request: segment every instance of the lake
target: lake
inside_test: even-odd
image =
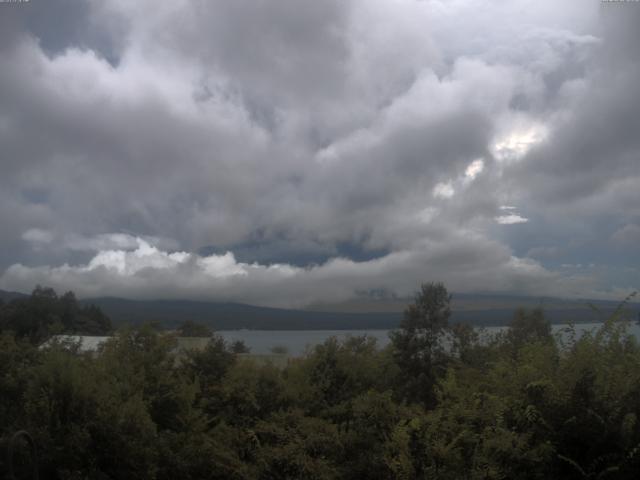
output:
[[[304,354],[306,348],[322,343],[330,337],[334,336],[341,339],[350,336],[360,336],[365,335],[375,338],[379,347],[385,347],[389,342],[389,330],[262,330],[224,330],[216,332],[228,341],[242,340],[251,349],[251,353],[258,354],[264,354],[271,353],[271,349],[276,346],[285,347],[288,353],[293,356],[298,356]],[[584,324],[576,324],[575,328],[578,335],[588,331],[592,331],[602,325],[601,323],[588,323]],[[488,335],[493,334],[505,329],[507,327],[486,327],[481,330]],[[629,325],[629,332],[635,335],[640,341],[640,325],[634,324]],[[560,332],[568,326],[560,324],[551,326],[554,333]]]

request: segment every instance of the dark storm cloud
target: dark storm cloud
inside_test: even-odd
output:
[[[122,0],[78,2],[67,0],[13,8],[3,20],[0,66],[1,219],[7,227],[0,236],[0,287],[28,289],[37,282],[82,292],[150,297],[164,295],[243,300],[275,304],[299,304],[320,299],[345,298],[357,291],[380,288],[407,293],[421,280],[444,279],[455,289],[608,295],[630,286],[628,276],[559,270],[567,243],[584,233],[576,224],[603,225],[597,218],[617,207],[614,220],[581,251],[585,257],[605,245],[623,245],[640,222],[631,179],[635,180],[634,161],[640,146],[633,130],[638,72],[632,20],[598,16],[596,5],[518,1],[510,3],[364,0],[315,2],[302,8],[298,2],[225,1],[127,2]],[[538,255],[553,248],[559,258]]]
[[[573,105],[565,120],[559,122],[548,142],[533,151],[522,167],[526,174],[538,178],[536,189],[541,188],[539,200],[554,203],[568,203],[593,195],[597,195],[611,186],[614,181],[639,175],[640,143],[637,127],[640,110],[640,50],[636,47],[640,41],[640,30],[636,27],[640,21],[640,9],[632,7],[612,8],[604,4],[600,9],[602,39],[599,46],[594,50]]]
[[[617,232],[632,231],[640,222],[640,204],[637,186],[640,181],[640,138],[637,127],[640,116],[640,55],[637,47],[640,37],[637,27],[640,17],[640,9],[628,5],[615,9],[605,4],[600,9],[601,42],[593,52],[583,76],[579,81],[569,109],[554,127],[547,141],[535,148],[519,166],[510,172],[514,182],[518,182],[523,200],[539,218],[538,222],[540,242],[555,243],[565,251],[565,262],[596,263],[600,265],[623,265],[637,269],[638,248],[621,251],[621,245],[609,241]]]
[[[253,101],[262,100],[272,106],[297,100],[312,102],[318,97],[340,94],[344,84],[348,49],[345,28],[350,9],[343,1],[333,0],[312,3],[301,9],[297,0],[286,0],[275,3],[245,1],[226,1],[215,3],[200,0],[194,3],[194,9],[189,13],[194,16],[194,22],[180,23],[170,43],[179,38],[182,54],[201,56],[213,69],[220,67]],[[237,29],[242,24],[243,33],[239,36]],[[273,96],[274,91],[280,95]]]
[[[122,46],[120,39],[125,27],[124,22],[119,24],[111,19],[97,17],[95,12],[98,2],[91,0],[55,0],[51,1],[33,0],[17,6],[3,8],[2,15],[6,18],[2,22],[3,29],[11,28],[13,37],[17,32],[28,33],[38,40],[42,49],[50,56],[59,55],[69,48],[89,49],[96,52],[113,64],[117,64]]]

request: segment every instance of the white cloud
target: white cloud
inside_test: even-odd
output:
[[[127,276],[134,275],[145,269],[155,269],[164,270],[174,268],[188,260],[191,256],[184,252],[167,253],[159,250],[142,239],[137,239],[137,247],[133,250],[108,250],[98,252],[84,269],[90,271],[102,268]],[[225,265],[235,262],[233,258],[227,260],[226,256],[222,256],[219,263],[220,271],[224,272]]]
[[[433,196],[437,198],[442,198],[447,199],[452,197],[456,193],[450,181],[446,183],[440,183],[436,184],[433,190]]]
[[[504,225],[508,225],[524,223],[528,222],[528,219],[521,216],[517,214],[512,214],[508,215],[504,215],[496,217],[495,219],[499,224]]]
[[[541,143],[547,137],[547,128],[539,124],[535,124],[528,127],[520,127],[506,132],[495,141],[491,147],[492,154],[498,161],[503,163],[518,162],[537,144]]]
[[[465,180],[471,181],[475,179],[484,169],[485,165],[483,159],[476,159],[468,165],[465,171]]]
[[[374,260],[357,262],[337,257],[320,265],[303,268],[285,264],[264,264],[238,262],[232,253],[202,256],[186,252],[168,252],[139,239],[135,250],[109,250],[98,252],[87,264],[31,267],[15,263],[0,278],[0,287],[27,291],[37,284],[49,285],[59,289],[73,289],[80,297],[113,296],[140,298],[180,298],[221,301],[237,301],[269,306],[298,307],[321,301],[334,301],[352,298],[360,291],[382,288],[403,295],[411,294],[422,281],[443,280],[452,291],[526,291],[533,294],[574,295],[595,288],[593,279],[558,274],[547,270],[534,260],[515,257],[498,244],[471,232],[446,238],[442,242],[426,241],[411,250],[394,252]]]
[[[176,248],[176,242],[169,239],[147,236],[140,237],[129,234],[119,233],[109,233],[91,236],[87,236],[75,234],[64,234],[61,240],[61,248],[68,249],[74,251],[80,251],[95,252],[107,250],[134,250],[139,247],[141,241],[150,244],[165,248]]]

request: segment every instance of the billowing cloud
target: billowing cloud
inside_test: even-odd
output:
[[[475,239],[479,244],[473,249],[460,237],[445,244],[437,242],[424,243],[421,250],[395,252],[374,260],[357,262],[344,258],[334,258],[322,264],[302,268],[285,264],[264,264],[238,262],[232,252],[202,256],[186,252],[166,252],[139,238],[135,248],[98,251],[87,264],[32,267],[16,264],[8,268],[0,279],[0,286],[11,286],[25,289],[34,284],[46,284],[61,289],[71,288],[83,297],[105,296],[133,296],[137,298],[192,298],[212,300],[233,300],[271,306],[300,307],[316,302],[350,299],[360,291],[374,290],[403,295],[412,293],[416,283],[426,277],[444,279],[456,289],[469,289],[482,280],[484,292],[515,292],[522,288],[547,296],[559,288],[568,296],[576,296],[595,286],[590,279],[579,275],[560,275],[546,270],[535,261],[513,257],[505,248],[494,242]]]
[[[131,296],[183,296],[283,303],[290,292],[296,304],[318,295],[343,297],[373,285],[406,292],[426,278],[448,280],[459,290],[485,289],[538,293],[555,281],[557,293],[576,294],[638,286],[629,274],[620,274],[621,259],[610,249],[624,244],[627,257],[633,246],[624,240],[640,222],[637,192],[640,145],[633,126],[640,110],[637,8],[633,5],[517,0],[512,2],[381,0],[326,1],[302,8],[293,0],[277,2],[179,0],[172,3],[65,0],[59,8],[38,3],[0,4],[0,216],[0,270],[4,287],[29,290],[36,281],[99,295],[101,291]],[[560,264],[596,263],[606,266],[569,280]],[[246,272],[238,275],[214,275],[206,261],[225,272]]]

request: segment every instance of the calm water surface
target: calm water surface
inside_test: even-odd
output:
[[[265,354],[270,353],[272,348],[276,346],[285,347],[288,353],[295,356],[304,354],[306,349],[315,345],[322,343],[328,338],[334,336],[342,339],[348,336],[360,336],[365,335],[376,338],[379,347],[385,347],[389,342],[389,330],[313,330],[309,331],[293,330],[277,330],[273,331],[253,330],[231,330],[216,332],[229,341],[243,340],[253,354]],[[586,331],[592,331],[603,324],[591,324],[578,324],[574,327],[579,336]],[[640,325],[632,324],[629,327],[629,332],[635,335],[640,341]],[[483,330],[485,334],[489,335],[505,329],[505,327],[488,327]],[[567,328],[567,325],[553,325],[554,334]]]

